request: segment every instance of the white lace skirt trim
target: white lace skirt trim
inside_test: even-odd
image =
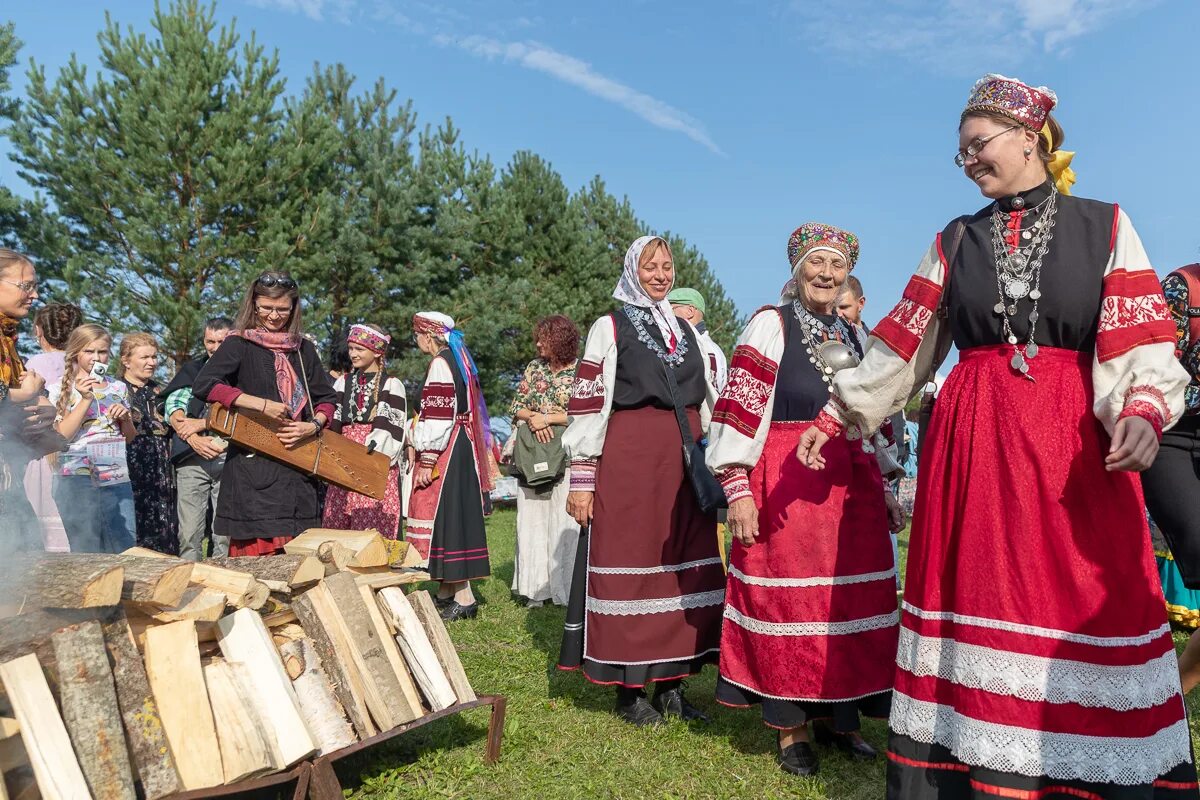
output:
[[[1057,640],[1102,647],[1135,647],[1151,643],[1170,633],[1169,623],[1165,623],[1143,635],[1118,637],[1101,637],[995,619],[958,614],[947,611],[927,611],[904,601],[902,608],[908,613],[925,620],[948,621],[963,625],[968,625]]]
[[[626,616],[665,613],[718,605],[724,602],[724,589],[672,597],[629,600],[605,600],[588,597],[586,606],[588,611],[597,614]]]
[[[1106,708],[1121,711],[1154,707],[1181,693],[1176,654],[1172,650],[1143,664],[1128,666],[1111,666],[1004,651],[945,638],[923,637],[901,626],[897,659],[898,667],[918,677],[934,676],[968,688],[1030,701],[1058,704],[1072,703],[1091,708]]]
[[[896,690],[893,694],[890,728],[894,732],[925,744],[938,744],[949,749],[958,760],[970,765],[1033,777],[1046,776],[1055,779],[1131,785],[1149,784],[1179,764],[1191,761],[1187,720],[1182,719],[1148,737],[1107,737],[1049,732],[985,722],[962,715],[949,706],[916,700]]]
[[[605,567],[589,566],[588,571],[593,574],[645,575],[678,572],[693,568],[714,565],[719,565],[723,563],[720,557],[714,557],[686,562],[680,564],[664,565],[649,567]]]
[[[853,575],[833,576],[828,577],[822,576],[803,578],[775,578],[747,575],[731,564],[728,575],[745,584],[764,587],[801,588],[858,584],[886,580],[894,581],[896,573],[894,568],[883,571]]]
[[[723,618],[752,633],[774,636],[807,636],[848,635],[886,628],[898,624],[898,612],[838,622],[819,621],[809,622],[770,622],[747,616],[730,605],[726,605]]]

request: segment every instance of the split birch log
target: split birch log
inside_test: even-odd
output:
[[[89,788],[94,797],[118,800],[135,800],[134,781],[112,674],[100,624],[96,621],[61,629],[51,636],[59,673],[59,696],[61,701],[62,715]]]
[[[229,557],[206,559],[204,563],[232,570],[249,573],[262,582],[275,581],[286,583],[290,587],[304,586],[316,582],[324,577],[324,568],[313,555],[285,555]]]
[[[110,564],[98,564],[87,554],[46,554],[35,555],[23,554],[11,555],[0,569],[0,582],[7,585],[6,593],[15,599],[22,609],[43,608],[84,608],[116,605],[120,602],[124,573],[123,567]]]
[[[408,705],[419,716],[423,715],[421,696],[411,670],[407,666],[394,637],[394,631],[378,604],[373,591],[368,587],[359,586],[358,590],[390,664],[398,679]]]
[[[414,709],[400,682],[400,678],[388,656],[384,641],[391,641],[386,632],[381,636],[355,582],[354,576],[347,573],[340,573],[327,579],[315,589],[326,588],[335,603],[339,619],[344,626],[346,635],[352,646],[352,657],[364,679],[366,705],[379,727],[385,731],[422,716],[419,701]]]
[[[446,675],[460,704],[478,699],[470,684],[457,652],[429,593],[425,591],[417,591],[407,596],[408,601],[422,624]]]
[[[252,575],[248,573],[225,568],[206,562],[188,562],[176,557],[143,548],[136,547],[125,551],[125,554],[170,561],[193,565],[190,582],[226,594],[228,603],[234,607],[258,609],[266,603],[270,590]]]
[[[150,604],[138,603],[130,604],[136,613],[149,617],[156,622],[163,623],[187,620],[214,622],[222,616],[227,604],[227,598],[224,593],[203,587],[194,585],[188,587],[177,605],[169,607],[161,607]]]
[[[123,617],[104,625],[104,635],[131,758],[147,800],[155,800],[182,791],[182,785],[168,743],[156,701],[152,692],[143,661],[138,651],[130,626]]]
[[[358,573],[354,570],[349,570],[356,573],[356,581],[360,587],[368,587],[376,591],[388,587],[400,586],[423,582],[430,580],[429,573],[422,571],[397,570],[389,568],[385,571],[365,573]]]
[[[227,661],[240,667],[254,682],[253,701],[268,733],[268,740],[279,767],[286,767],[312,754],[317,747],[304,723],[297,698],[279,657],[269,632],[258,615],[249,609],[242,609],[218,621],[218,642]]]
[[[378,604],[384,614],[390,618],[397,631],[396,640],[424,695],[433,711],[439,711],[456,703],[456,694],[445,673],[423,626],[402,590],[395,587],[386,587],[377,594]]]
[[[211,707],[200,661],[194,621],[184,620],[147,629],[144,658],[149,682],[160,712],[163,727],[184,788],[190,790],[209,788],[224,783],[221,755]]]
[[[281,767],[274,757],[264,722],[259,716],[247,676],[239,676],[240,666],[223,661],[215,660],[202,668],[215,723],[220,750],[223,775],[226,784],[272,772]]]
[[[42,796],[48,800],[73,800],[91,797],[87,784],[73,749],[67,732],[36,656],[28,654],[0,665],[0,678],[20,728],[22,740],[35,774]]]
[[[359,737],[365,739],[379,732],[371,719],[365,700],[364,680],[353,657],[353,647],[346,636],[337,608],[323,583],[319,583],[294,600],[292,607],[305,632],[313,642],[325,671],[331,680],[336,696],[345,710]]]
[[[321,755],[325,755],[355,743],[356,737],[353,728],[347,720],[344,709],[337,699],[329,679],[322,667],[313,641],[307,637],[285,643],[280,649],[281,658],[295,690],[306,725],[319,746]]]
[[[287,543],[284,548],[286,554],[297,555],[318,556],[318,551],[321,545],[327,542],[331,542],[349,550],[352,554],[341,566],[361,567],[384,566],[388,565],[388,553],[386,544],[377,530],[358,531],[316,528],[307,530]]]

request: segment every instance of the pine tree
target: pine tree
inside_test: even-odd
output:
[[[164,11],[156,5],[152,21],[155,37],[120,28],[109,16],[99,38],[102,68],[93,79],[74,56],[52,84],[41,66],[30,65],[27,103],[12,135],[23,179],[47,193],[72,232],[64,277],[76,299],[85,300],[90,316],[119,329],[141,329],[161,335],[166,352],[180,362],[195,349],[199,323],[213,309],[230,310],[258,257],[257,236],[277,210],[272,203],[284,193],[270,164],[279,138],[279,100],[283,91],[275,55],[267,56],[252,36],[244,45],[232,26],[217,28],[214,6],[201,7],[196,0],[181,0]]]

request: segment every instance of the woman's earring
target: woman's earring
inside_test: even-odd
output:
[[[1027,161],[1028,161],[1032,153],[1032,149],[1027,147],[1028,148],[1025,148],[1023,152]]]

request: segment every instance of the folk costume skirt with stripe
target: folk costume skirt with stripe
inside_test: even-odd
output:
[[[612,412],[597,473],[592,523],[588,537],[585,564],[576,564],[559,669],[581,669],[587,679],[597,684],[641,687],[649,683],[686,677],[717,661],[725,578],[717,540],[715,519],[701,513],[684,470],[679,426],[673,411],[647,407]],[[700,436],[699,413],[690,407],[687,412],[693,435]]]
[[[1104,470],[1110,439],[1094,416],[1090,353],[1043,347],[1031,365],[1036,382],[1021,377],[1010,368],[1010,346],[966,349],[940,392],[918,473],[918,493],[910,544],[889,738],[888,797],[894,800],[1073,797],[1112,800],[1198,798],[1196,778],[1172,640],[1155,568],[1137,474]]]
[[[883,484],[874,456],[863,452],[861,442],[838,437],[823,449],[827,464],[823,471],[808,470],[795,456],[799,438],[812,422],[773,422],[761,456],[748,478],[759,513],[759,534],[752,548],[733,543],[721,642],[717,701],[737,708],[761,702],[764,722],[774,728],[795,728],[812,719],[829,719],[839,731],[859,730],[859,713],[885,719],[890,707],[898,629],[894,558],[888,529]]]
[[[428,559],[428,572],[435,581],[459,582],[486,577],[491,573],[486,534],[483,496],[476,466],[470,426],[461,414],[453,430],[448,445],[439,457],[434,470],[435,477],[429,485],[422,488],[414,487],[410,498],[406,532],[406,540]]]

